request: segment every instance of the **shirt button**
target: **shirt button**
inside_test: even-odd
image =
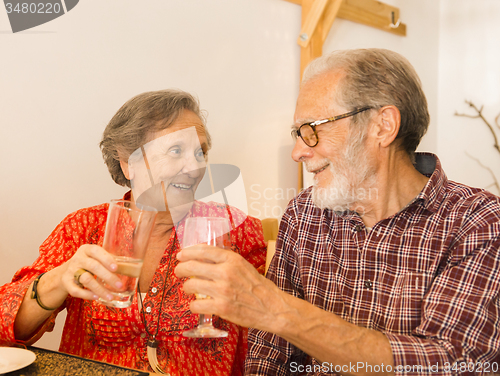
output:
[[[151,311],[151,307],[147,307],[146,310],[146,312],[150,313]]]
[[[152,288],[152,293],[156,293],[157,292],[157,288],[155,287]]]
[[[355,226],[355,231],[358,232],[362,231],[362,226],[358,225]]]
[[[364,284],[367,289],[371,289],[373,284],[372,285],[372,281],[368,280],[367,279],[364,283]]]
[[[145,333],[141,333],[140,335],[142,339],[143,337],[143,340],[146,336],[146,334]]]

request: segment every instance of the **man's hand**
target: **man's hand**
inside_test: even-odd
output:
[[[208,295],[212,298],[192,301],[190,307],[192,312],[197,313],[214,314],[242,326],[277,332],[280,324],[279,314],[286,306],[284,300],[287,294],[283,293],[276,285],[258,273],[255,268],[237,253],[207,245],[196,245],[182,250],[177,257],[181,263],[176,267],[175,272],[178,277],[197,277],[187,280],[184,284],[184,291],[189,294],[195,293]]]
[[[360,361],[375,365],[379,364],[394,365],[390,344],[383,333],[354,325],[343,320],[331,312],[327,312],[301,299],[296,298],[282,291],[273,283],[262,276],[246,261],[239,255],[233,252],[205,245],[199,245],[183,249],[177,257],[181,262],[174,271],[179,278],[194,277],[184,283],[185,293],[196,293],[209,295],[212,299],[194,300],[190,307],[193,313],[215,314],[240,326],[256,328],[276,334],[298,347],[308,354],[319,360],[335,364],[348,364]]]

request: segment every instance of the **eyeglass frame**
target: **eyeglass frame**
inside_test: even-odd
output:
[[[301,125],[296,129],[291,131],[292,138],[296,141],[299,136],[305,144],[309,147],[315,147],[319,142],[319,137],[316,130],[316,126],[330,122],[334,122],[345,118],[350,117],[362,112],[374,108],[368,106],[367,107],[363,107],[347,113],[332,117],[327,119],[314,121],[309,123],[305,123]],[[310,126],[312,129],[316,138],[316,142],[314,145],[310,145],[305,141],[300,132],[300,129],[305,126]]]

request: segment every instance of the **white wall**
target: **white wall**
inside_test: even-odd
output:
[[[289,131],[299,84],[299,48],[295,42],[300,29],[300,7],[282,0],[186,0],[180,1],[84,0],[65,16],[26,32],[11,34],[6,14],[0,6],[0,50],[2,65],[0,72],[0,161],[0,172],[3,182],[0,188],[0,255],[3,261],[0,267],[0,284],[7,283],[18,268],[32,262],[37,256],[37,248],[64,216],[79,208],[101,203],[122,195],[124,190],[111,182],[97,146],[106,123],[125,101],[140,92],[176,86],[196,94],[209,114],[208,123],[215,143],[209,159],[214,163],[230,163],[241,167],[247,191],[250,214],[260,217],[279,216],[297,186],[296,164],[290,158],[292,144]],[[408,36],[404,38],[343,20],[336,20],[325,46],[325,52],[338,48],[383,47],[403,53],[415,66],[422,79],[429,101],[433,122],[422,148],[436,152],[437,138],[436,110],[437,106],[439,6],[436,1],[394,1],[386,1],[401,8],[402,21],[408,26]],[[38,345],[56,349],[61,323],[58,319],[58,332],[41,340]]]
[[[494,126],[500,139],[500,129],[494,125],[494,119],[500,112],[500,2],[495,0],[470,1],[466,0],[442,0],[441,4],[439,76],[439,117],[438,140],[440,156],[449,178],[473,186],[487,188],[496,194],[500,193],[491,183],[494,181],[491,174],[465,153],[479,160],[496,174],[496,178],[500,182],[500,154],[493,147],[493,138],[485,123],[481,120],[454,116],[455,111],[472,115],[476,114],[463,100],[470,100],[479,107],[484,105],[484,116]]]

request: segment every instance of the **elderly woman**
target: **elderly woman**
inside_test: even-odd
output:
[[[265,246],[260,222],[235,209],[224,205],[193,201],[194,193],[204,173],[204,164],[211,141],[197,102],[192,96],[182,91],[166,90],[141,94],[128,101],[111,120],[104,132],[101,147],[105,162],[115,183],[133,188],[123,198],[134,201],[136,195],[148,200],[144,181],[130,156],[140,149],[147,159],[151,188],[162,186],[164,205],[159,211],[138,283],[139,291],[129,308],[118,309],[99,304],[99,298],[110,300],[110,292],[99,281],[118,286],[120,282],[115,273],[117,266],[112,256],[102,248],[108,205],[104,204],[80,210],[67,216],[40,247],[40,255],[33,264],[18,271],[10,283],[0,287],[0,344],[8,345],[18,342],[32,344],[46,331],[52,330],[56,314],[67,308],[67,315],[59,351],[137,369],[152,371],[148,354],[148,344],[157,343],[156,354],[160,368],[172,375],[239,375],[243,373],[243,363],[246,352],[246,329],[214,317],[215,326],[230,333],[226,338],[210,338],[196,339],[183,337],[183,332],[196,326],[198,318],[189,311],[189,304],[195,297],[184,294],[181,281],[173,272],[176,265],[185,219],[192,216],[225,216],[229,213],[234,226],[231,232],[232,249],[242,255],[262,273],[265,261]],[[179,142],[174,142],[183,131],[197,136],[196,148]],[[170,203],[180,199],[180,205]],[[168,140],[155,144],[155,140]]]

